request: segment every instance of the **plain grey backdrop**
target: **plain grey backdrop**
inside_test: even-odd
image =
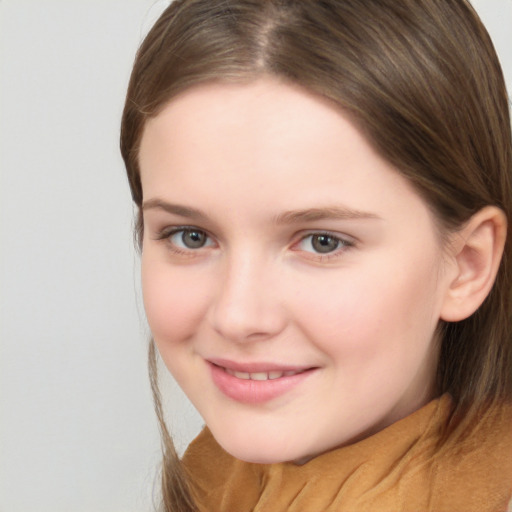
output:
[[[138,283],[138,259],[132,244],[132,206],[118,147],[119,123],[131,62],[142,37],[168,2],[149,0],[0,0],[0,512],[123,512],[150,511],[155,470],[159,460],[159,442],[146,372],[146,328]],[[512,89],[512,0],[480,0],[473,2],[492,34]],[[183,448],[199,429],[202,421],[169,380],[164,389],[179,447]]]

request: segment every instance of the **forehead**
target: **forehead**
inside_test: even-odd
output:
[[[355,151],[349,152],[344,149],[355,147],[369,153],[371,149],[359,132],[354,129],[343,113],[333,102],[297,86],[283,83],[273,79],[262,79],[248,84],[234,84],[214,83],[197,86],[187,90],[170,101],[157,116],[148,120],[143,133],[139,157],[143,175],[157,164],[162,165],[163,152],[167,154],[168,163],[173,163],[173,171],[178,172],[181,162],[190,170],[196,165],[203,168],[214,166],[218,161],[226,164],[232,155],[237,155],[241,173],[249,173],[262,159],[267,164],[273,161],[275,166],[286,157],[300,159],[306,152],[310,158],[320,159],[335,146],[343,156],[340,165],[346,164]],[[312,167],[312,172],[319,172],[316,163]]]
[[[141,177],[145,199],[162,198],[182,203],[185,198],[206,207],[236,209],[238,213],[244,212],[256,199],[267,208],[269,214],[278,215],[283,210],[341,204],[354,210],[370,210],[381,217],[381,211],[402,209],[411,202],[425,210],[423,202],[405,179],[389,163],[379,156],[343,111],[330,101],[299,87],[268,79],[247,84],[209,84],[191,88],[169,102],[159,114],[148,121],[142,139],[140,153]]]
[[[252,150],[246,156],[255,156],[262,153],[263,149],[267,151],[292,145],[308,137],[310,141],[309,148],[316,142],[322,139],[329,143],[327,136],[331,133],[334,139],[336,132],[333,126],[345,122],[345,117],[339,107],[333,102],[296,85],[282,82],[271,77],[243,84],[219,83],[209,83],[192,87],[171,100],[157,116],[147,121],[142,138],[141,158],[144,159],[144,151],[149,134],[151,139],[156,140],[158,132],[168,135],[166,144],[172,143],[171,149],[180,149],[183,143],[199,145],[205,150],[217,147],[220,135],[226,143],[234,142],[233,149],[242,145]],[[294,151],[299,152],[302,146],[295,144]],[[351,135],[345,132],[344,139]],[[249,148],[251,141],[254,145]]]

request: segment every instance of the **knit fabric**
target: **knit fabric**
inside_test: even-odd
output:
[[[287,462],[267,465],[243,462],[231,456],[219,446],[207,428],[192,442],[183,458],[184,467],[191,477],[192,489],[201,512],[501,512],[505,512],[512,495],[512,406],[505,405],[488,409],[465,435],[456,436],[438,450],[438,443],[451,408],[451,399],[445,394],[414,413],[372,436],[354,444],[335,449],[319,456],[302,465]]]

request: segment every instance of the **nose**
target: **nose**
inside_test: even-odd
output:
[[[219,277],[216,295],[212,303],[210,314],[212,326],[223,338],[240,343],[269,339],[277,335],[285,328],[287,320],[284,307],[280,299],[278,278],[278,269],[267,263],[261,258],[246,254],[236,258],[231,258],[225,262],[224,270]]]

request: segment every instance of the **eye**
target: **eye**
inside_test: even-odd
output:
[[[326,254],[334,252],[343,247],[351,246],[352,244],[347,241],[328,233],[313,233],[302,238],[298,245],[298,249],[308,252],[312,252],[320,254]]]
[[[213,242],[205,232],[201,230],[193,228],[182,228],[171,231],[173,232],[167,234],[166,237],[172,245],[180,249],[193,250],[213,245]]]

